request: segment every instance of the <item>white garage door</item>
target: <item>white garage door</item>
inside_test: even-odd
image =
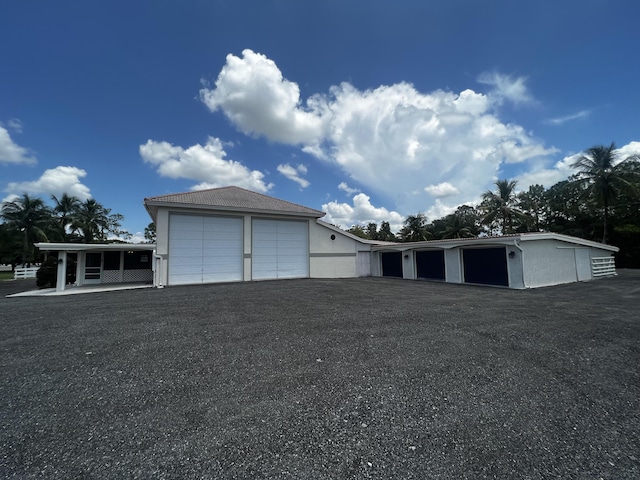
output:
[[[294,221],[254,219],[252,226],[252,279],[266,279],[299,278],[309,276],[308,222],[304,221]]]
[[[242,218],[186,215],[174,215],[170,216],[169,253],[169,285],[237,281],[241,281],[243,266],[242,256],[243,222]]]

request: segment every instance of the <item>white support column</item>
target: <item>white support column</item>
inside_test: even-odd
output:
[[[67,251],[60,251],[58,255],[57,274],[56,291],[64,291],[66,286],[66,281],[67,259]]]
[[[76,275],[76,286],[80,286],[84,284],[85,261],[85,251],[79,251],[77,252]]]

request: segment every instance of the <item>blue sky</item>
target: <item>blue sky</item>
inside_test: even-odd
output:
[[[640,153],[640,33],[638,0],[515,1],[435,0],[431,1],[333,0],[310,2],[297,0],[229,1],[3,1],[0,11],[0,196],[4,201],[25,192],[45,198],[65,192],[94,199],[126,217],[123,226],[138,237],[150,220],[142,204],[144,197],[233,184],[328,212],[326,220],[346,228],[358,223],[389,221],[397,229],[405,216],[424,211],[431,220],[451,212],[459,204],[472,203],[499,178],[517,178],[521,190],[536,182],[548,187],[570,175],[572,156],[591,146],[615,141],[623,154]]]

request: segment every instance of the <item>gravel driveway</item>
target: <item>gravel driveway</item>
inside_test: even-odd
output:
[[[454,479],[501,478],[640,479],[640,271],[621,271],[618,277],[578,284],[522,291],[380,278],[256,282],[137,290],[54,297],[4,298],[10,281],[0,287],[0,478],[59,478],[63,479],[172,478],[351,478]]]

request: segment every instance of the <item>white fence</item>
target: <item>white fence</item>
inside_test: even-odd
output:
[[[592,271],[593,277],[608,276],[616,275],[615,265],[615,261],[614,257],[593,257],[592,260]]]
[[[15,268],[14,273],[14,279],[21,279],[36,278],[36,274],[40,267],[28,267],[23,268]]]

